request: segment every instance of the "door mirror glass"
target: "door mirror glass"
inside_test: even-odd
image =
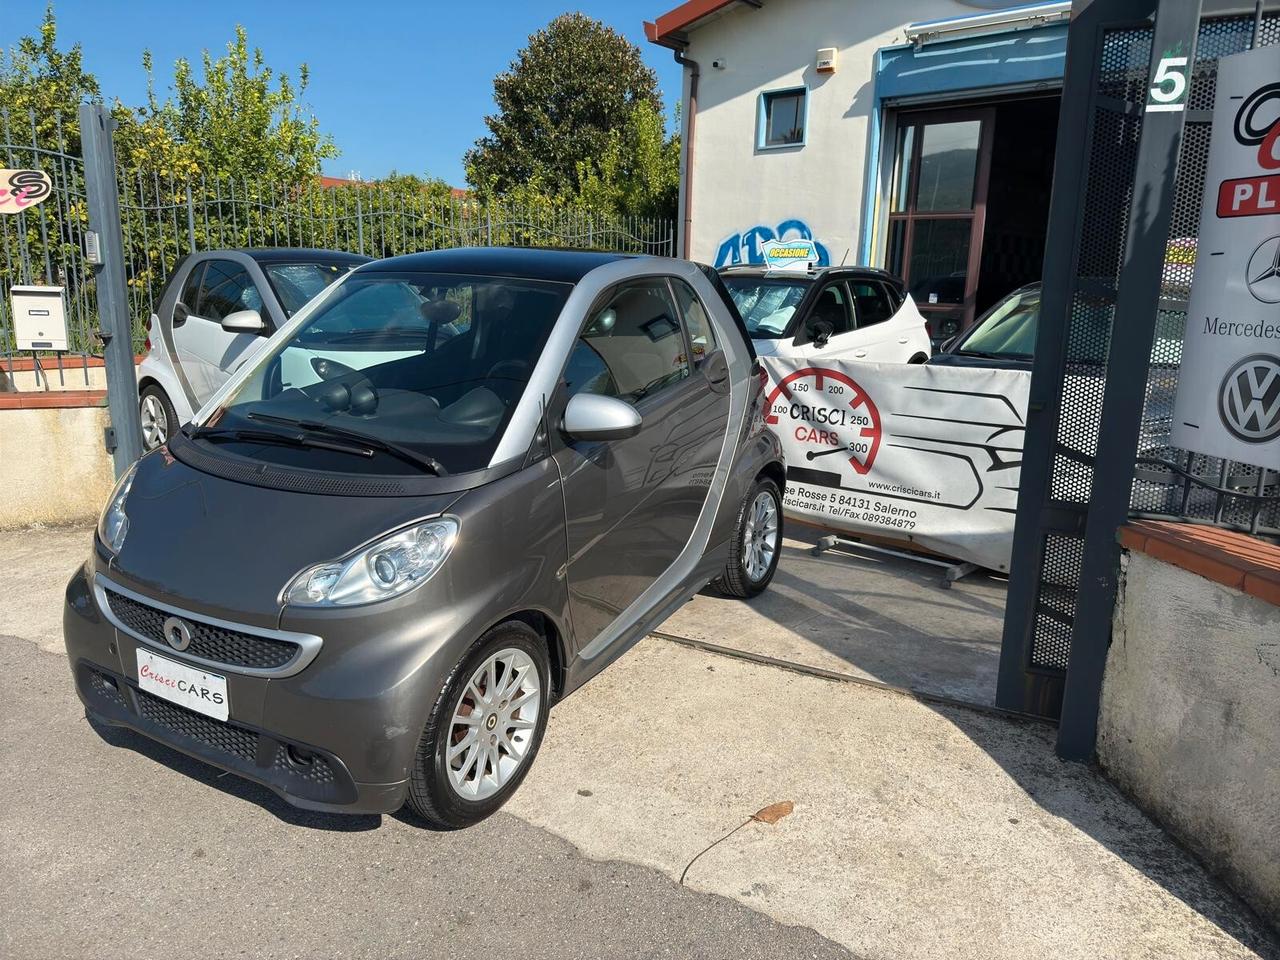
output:
[[[615,397],[589,393],[579,393],[571,398],[566,407],[563,419],[563,430],[571,437],[582,440],[609,440],[630,438],[639,433],[642,423],[641,415],[628,403]]]
[[[264,325],[258,310],[244,309],[227,315],[221,321],[221,326],[225,331],[233,333],[257,333],[263,331]]]

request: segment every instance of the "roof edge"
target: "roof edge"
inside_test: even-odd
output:
[[[681,48],[687,44],[687,39],[681,34],[699,21],[721,10],[738,2],[738,0],[685,0],[687,1],[661,15],[652,22],[645,22],[644,26],[646,37],[651,43],[673,48]]]

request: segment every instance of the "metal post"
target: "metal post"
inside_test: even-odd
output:
[[[359,189],[356,190],[357,211],[358,251],[363,256],[365,252],[364,235],[364,226],[362,200]]]
[[[107,450],[112,453],[115,472],[118,477],[142,454],[136,374],[132,344],[131,320],[128,305],[118,189],[116,179],[113,134],[116,125],[107,108],[100,104],[81,104],[80,121],[90,229],[97,235],[101,260],[95,269],[98,307],[108,392],[110,427],[107,434]]]
[[[1136,162],[1125,252],[1117,293],[1080,579],[1057,744],[1058,755],[1071,760],[1089,760],[1094,754],[1103,673],[1109,644],[1119,568],[1118,529],[1128,517],[1150,356],[1171,219],[1187,98],[1184,92],[1177,109],[1150,99],[1144,112]],[[1190,85],[1201,0],[1160,0],[1156,16],[1148,80],[1180,66],[1183,85]]]
[[[190,181],[188,180],[185,186],[185,192],[187,212],[187,223],[189,242],[189,253],[195,253],[197,248],[196,241],[194,211],[194,207]]]

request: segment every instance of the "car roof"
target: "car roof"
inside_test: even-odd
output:
[[[296,262],[300,261],[307,262],[355,263],[359,264],[371,262],[373,258],[358,254],[326,249],[304,248],[278,248],[252,248],[234,249],[230,252],[241,253],[260,263]]]
[[[720,268],[719,272],[725,277],[742,276],[753,276],[768,277],[772,279],[795,279],[813,281],[832,278],[853,276],[860,277],[870,277],[890,281],[901,286],[901,279],[883,269],[860,265],[825,267],[818,267],[806,271],[770,269],[762,265],[737,265]]]
[[[465,275],[497,276],[574,283],[596,268],[622,259],[632,259],[634,255],[606,252],[539,248],[474,247],[445,249],[384,259],[362,269],[361,273],[408,270]]]

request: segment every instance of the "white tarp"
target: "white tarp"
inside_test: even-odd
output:
[[[1280,52],[1271,47],[1222,58],[1218,64],[1213,122],[1193,280],[1172,427],[1172,444],[1184,449],[1275,469],[1280,468],[1280,84],[1275,83]]]
[[[770,377],[766,421],[783,442],[789,479],[784,497],[785,514],[840,531],[872,534],[914,542],[941,554],[1007,572],[1012,548],[1030,374],[1021,371],[960,367],[761,358]]]

